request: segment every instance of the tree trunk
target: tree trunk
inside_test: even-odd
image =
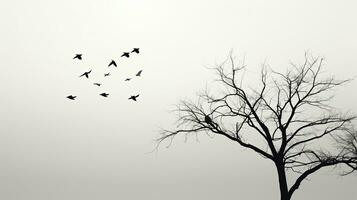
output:
[[[281,200],[290,200],[291,198],[288,191],[287,179],[286,178],[285,168],[283,162],[276,162],[275,165],[276,165],[279,181],[279,185]]]

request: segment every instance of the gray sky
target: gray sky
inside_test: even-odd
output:
[[[0,40],[1,44],[0,103],[0,198],[9,200],[140,199],[241,199],[278,199],[277,178],[272,164],[220,137],[211,138],[201,135],[198,142],[193,136],[186,143],[183,138],[177,138],[170,148],[161,148],[158,153],[146,154],[154,148],[153,139],[158,136],[159,127],[171,128],[175,118],[173,114],[168,112],[181,98],[190,98],[212,80],[212,72],[205,68],[223,60],[232,48],[238,58],[245,54],[249,70],[259,72],[259,66],[265,59],[273,69],[285,71],[290,61],[301,61],[305,50],[327,58],[326,72],[344,78],[357,75],[356,58],[357,46],[356,1],[347,1],[256,1],[222,0],[218,1],[190,0],[171,1],[167,0],[100,0],[56,1],[40,0],[26,1],[15,0],[2,3],[0,10]],[[357,196],[355,188],[357,181],[356,175],[341,178],[327,170],[311,176],[311,181],[305,181],[295,195],[295,199],[336,199],[342,196],[347,200]],[[357,97],[354,93],[357,87],[355,81],[338,91],[334,104],[344,110],[356,110]],[[112,75],[101,88],[93,87],[90,81],[77,78],[81,73],[89,69],[93,70],[92,80],[102,81],[109,59],[117,59],[118,69],[109,69]],[[139,46],[143,52],[129,60],[120,58],[121,52]],[[142,78],[136,79],[129,83],[123,82],[126,77],[135,74],[139,69],[144,69]],[[139,102],[135,103],[127,100],[129,96],[140,92]],[[83,59],[80,63],[72,60],[74,53],[83,53]],[[78,101],[71,102],[64,98],[70,94],[78,95]],[[101,92],[110,92],[110,98],[104,99],[97,95]]]

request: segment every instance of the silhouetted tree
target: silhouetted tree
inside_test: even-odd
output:
[[[331,92],[336,87],[344,84],[350,80],[338,80],[332,76],[328,77],[322,75],[321,69],[325,60],[317,56],[316,58],[306,53],[303,64],[292,64],[286,73],[276,72],[263,65],[260,76],[260,80],[256,83],[258,89],[252,89],[243,85],[243,80],[245,68],[244,62],[237,65],[231,53],[227,60],[214,68],[218,76],[219,89],[214,95],[207,91],[198,94],[198,102],[186,101],[181,101],[177,107],[178,117],[178,127],[173,130],[164,130],[158,139],[158,144],[168,139],[172,142],[174,136],[181,134],[188,135],[203,132],[220,135],[229,139],[241,146],[249,149],[266,159],[270,160],[276,167],[279,184],[281,200],[290,200],[293,194],[307,177],[323,168],[344,165],[346,171],[342,171],[342,175],[348,174],[357,169],[357,135],[353,128],[352,123],[356,115],[336,111],[329,103],[333,96]],[[286,172],[295,173],[296,180],[287,180]]]

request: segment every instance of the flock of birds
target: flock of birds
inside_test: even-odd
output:
[[[129,58],[132,53],[138,54],[140,53],[140,49],[138,48],[132,48],[134,49],[130,52],[122,52],[124,53],[120,56],[123,57]],[[92,70],[89,70],[80,75],[79,78],[84,77],[88,79],[89,79]],[[135,95],[131,95],[128,99],[130,100],[137,101],[137,99],[139,96],[139,94]],[[113,67],[117,67],[117,63],[113,60],[111,60],[111,61],[108,65],[108,67],[115,66]],[[73,59],[82,60],[82,54],[76,54],[73,58]],[[78,96],[70,95],[65,98],[67,98],[71,100],[75,100],[77,97]],[[110,94],[103,92],[105,93],[100,93],[99,95],[103,97],[108,97],[109,95]],[[142,73],[143,70],[141,70],[137,72],[135,76],[140,77]],[[103,84],[96,82],[95,82],[92,84],[99,87]],[[104,74],[104,77],[110,76],[110,74],[109,72]],[[132,78],[127,78],[123,81],[130,81],[131,79]]]

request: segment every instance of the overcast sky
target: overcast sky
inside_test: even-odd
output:
[[[273,69],[285,71],[291,61],[301,62],[306,50],[326,58],[325,72],[341,78],[349,78],[357,75],[356,58],[357,46],[356,1],[301,0],[297,1],[233,0],[210,1],[206,0],[76,0],[51,1],[47,0],[14,0],[2,2],[0,10],[0,69],[0,199],[13,200],[82,200],[147,199],[203,199],[207,200],[224,199],[279,199],[278,183],[274,167],[271,163],[221,137],[210,138],[203,135],[198,138],[192,137],[186,142],[179,136],[169,148],[161,147],[157,153],[148,153],[154,148],[159,128],[173,128],[175,115],[169,112],[180,99],[194,98],[194,94],[213,80],[212,72],[206,68],[222,61],[232,48],[237,58],[245,55],[249,71],[257,72],[264,59]],[[306,181],[294,195],[296,200],[311,199],[323,199],[330,200],[339,198],[352,199],[356,197],[357,176],[338,177],[332,170],[326,170],[312,176],[310,181]],[[338,91],[334,104],[345,111],[351,110],[356,113],[357,80]],[[129,59],[120,58],[121,53],[134,47],[140,47],[141,53]],[[90,69],[94,70],[90,80],[78,78],[80,74]],[[133,75],[143,68],[142,78],[134,78],[130,83],[122,81]],[[111,59],[115,59],[119,65],[116,69],[106,67]],[[137,102],[126,100],[132,94],[141,94]],[[83,53],[83,61],[77,61],[72,59],[75,53]],[[71,94],[79,96],[75,102],[64,97]],[[92,85],[93,81],[103,82],[102,88]],[[106,99],[97,94],[106,92],[111,95]],[[104,80],[104,72],[109,72],[113,75]]]

